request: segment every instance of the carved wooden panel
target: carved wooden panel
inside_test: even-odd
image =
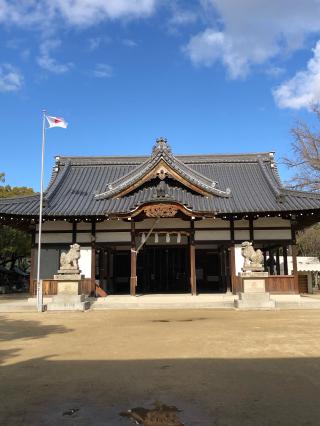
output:
[[[173,217],[177,214],[178,210],[179,209],[175,206],[171,205],[151,205],[144,208],[144,211],[147,217],[162,217],[164,218]]]

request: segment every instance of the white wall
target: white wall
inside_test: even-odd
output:
[[[214,240],[221,241],[219,240],[229,241],[230,239],[230,231],[226,230],[196,230],[195,233],[195,240],[198,241],[216,241]]]
[[[130,232],[97,232],[96,235],[96,241],[97,243],[102,242],[130,242],[131,240],[131,236]]]
[[[255,229],[254,232],[254,239],[257,240],[290,240],[291,238],[291,230],[282,229],[274,230],[259,230]]]
[[[41,240],[42,243],[45,244],[49,243],[54,244],[71,244],[72,242],[72,233],[61,233],[57,232],[55,233],[42,233]],[[36,243],[38,243],[38,233],[36,236]]]
[[[254,226],[255,228],[262,227],[268,227],[266,226],[275,227],[286,227],[290,228],[290,220],[279,218],[281,217],[262,217],[264,218],[259,218],[255,220],[254,221]]]
[[[91,264],[92,252],[91,247],[81,247],[80,252],[79,266],[82,275],[85,275],[85,278],[91,278]]]
[[[244,259],[241,253],[241,244],[236,244],[235,247],[235,257],[236,275],[238,275],[241,271],[242,273],[243,262],[244,264]]]

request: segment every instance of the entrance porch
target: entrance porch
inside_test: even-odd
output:
[[[196,291],[198,294],[209,293],[215,294],[226,293],[230,285],[229,266],[229,252],[225,246],[206,248],[201,247],[195,249],[194,259],[192,259],[192,253],[187,244],[177,245],[162,245],[146,244],[138,254],[136,262],[137,279],[136,294],[190,294],[192,289],[190,279],[193,260],[195,264]],[[113,295],[119,295],[130,294],[131,260],[131,251],[125,248],[99,245],[96,250],[96,279],[107,293]]]

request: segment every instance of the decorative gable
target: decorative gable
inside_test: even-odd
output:
[[[156,190],[158,197],[165,197],[166,191],[165,179],[172,179],[198,194],[205,196],[213,195],[223,197],[229,197],[230,193],[230,189],[222,190],[216,187],[217,183],[209,179],[205,176],[197,172],[174,156],[165,138],[158,138],[149,159],[144,162],[131,172],[112,183],[108,184],[106,190],[102,193],[96,195],[95,199],[101,199],[120,198],[142,186],[146,182],[155,179],[159,180]]]

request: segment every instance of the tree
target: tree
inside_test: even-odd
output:
[[[320,224],[315,225],[297,233],[296,239],[299,250],[299,254],[303,256],[309,256],[316,257],[320,258]]]
[[[0,225],[0,266],[6,266],[10,269],[13,269],[17,264],[22,270],[25,265],[24,259],[30,255],[31,243],[31,236],[25,231],[4,225]],[[32,188],[24,187],[12,187],[9,185],[0,185],[0,198],[6,198],[16,196],[32,195],[34,192]],[[5,174],[0,172],[0,182],[5,182]]]
[[[293,168],[297,171],[291,180],[292,188],[299,189],[305,189],[313,191],[320,191],[320,129],[319,131],[311,129],[305,122],[299,121],[296,126],[292,130],[294,140],[292,143],[293,158],[284,157],[284,162],[291,168]],[[320,123],[320,105],[313,105],[312,110],[315,115],[316,121]]]

